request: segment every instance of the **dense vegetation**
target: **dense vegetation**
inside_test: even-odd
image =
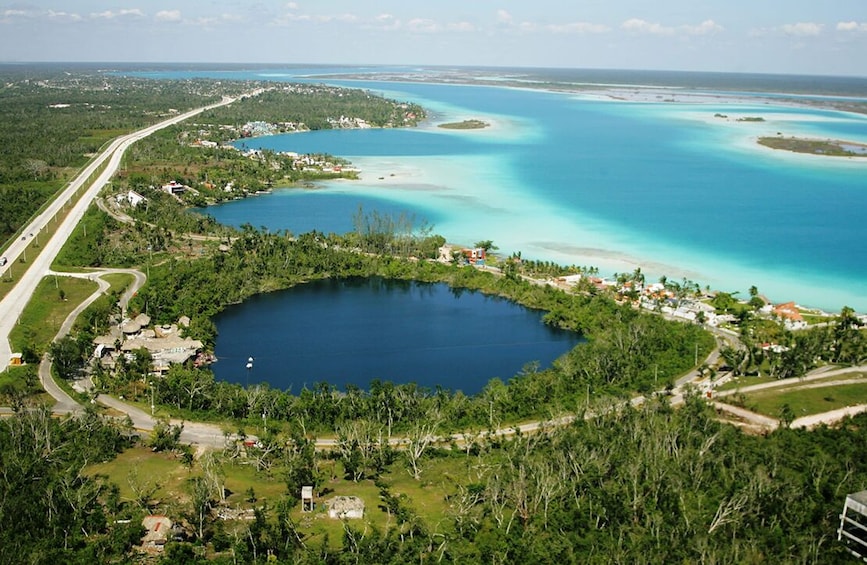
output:
[[[54,418],[46,408],[19,410],[13,417],[0,419],[0,543],[0,563],[95,563],[122,558],[141,537],[140,513],[121,508],[116,488],[99,477],[89,477],[81,472],[85,465],[110,459],[130,444],[126,438],[130,435],[93,412],[88,412],[79,417],[60,419]],[[114,520],[138,516],[138,522],[119,523]]]
[[[219,100],[216,81],[205,80],[166,82],[125,78],[93,70],[72,75],[61,69],[44,66],[15,66],[0,67],[0,217],[0,239],[4,240],[10,236],[68,179],[68,175],[82,166],[103,144],[121,134],[156,122],[174,113]]]
[[[835,429],[821,428],[813,432],[782,429],[767,436],[750,436],[720,422],[701,400],[691,396],[680,410],[656,400],[641,408],[621,408],[547,432],[507,439],[481,436],[458,449],[428,447],[417,461],[422,489],[442,491],[441,518],[434,523],[428,516],[430,511],[395,488],[397,475],[413,468],[412,444],[399,451],[343,429],[338,450],[320,454],[299,434],[288,442],[268,435],[243,455],[234,446],[189,464],[188,488],[170,503],[173,517],[182,520],[185,541],[169,541],[161,563],[536,563],[849,563],[852,559],[833,538],[844,495],[861,489],[867,477],[867,416],[860,416]],[[135,560],[131,547],[143,533],[139,526],[142,514],[153,510],[154,480],[129,475],[136,496],[123,499],[101,478],[79,473],[83,460],[102,461],[123,445],[122,436],[91,416],[57,421],[44,414],[23,412],[0,422],[3,468],[0,480],[0,555],[6,563],[84,563]],[[312,533],[313,524],[297,511],[298,484],[314,484],[319,492],[336,483],[335,471],[360,488],[376,484],[380,508],[369,507],[365,521],[346,521],[339,539]],[[237,465],[255,465],[264,482],[275,476],[285,485],[284,495],[259,501],[253,489],[243,496],[255,510],[252,520],[224,521],[216,518],[227,474]],[[385,526],[373,526],[377,515],[388,515]],[[430,484],[433,463],[442,470]]]
[[[401,127],[417,125],[426,116],[423,108],[415,104],[390,100],[363,90],[317,85],[292,84],[275,87],[271,84],[270,89],[256,96],[247,97],[232,105],[206,112],[196,118],[196,125],[220,126],[229,125],[239,128],[255,115],[255,120],[277,125],[279,131],[290,131],[332,129],[341,127],[340,118],[350,119],[353,126],[359,118],[371,127]]]
[[[459,122],[455,122],[440,124],[438,127],[446,129],[455,129],[459,130],[470,129],[481,129],[487,127],[490,125],[483,121],[476,119],[470,119]]]

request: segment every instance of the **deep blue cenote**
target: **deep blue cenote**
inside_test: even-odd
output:
[[[536,360],[544,368],[581,341],[577,334],[543,325],[541,312],[529,310],[503,299],[435,284],[375,279],[318,280],[283,291],[256,296],[221,313],[215,320],[220,332],[215,346],[219,361],[212,366],[218,379],[241,383],[268,382],[271,386],[296,392],[324,381],[343,389],[348,383],[366,389],[373,378],[397,383],[412,382],[428,388],[441,387],[472,394],[481,390],[491,377],[506,381]],[[252,370],[245,369],[249,356],[254,358]]]

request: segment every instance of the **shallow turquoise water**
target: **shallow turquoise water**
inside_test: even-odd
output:
[[[756,148],[753,139],[760,135],[799,135],[867,142],[867,117],[824,110],[775,106],[772,98],[757,99],[755,103],[681,104],[611,102],[529,90],[409,83],[347,82],[342,84],[386,91],[391,96],[415,100],[434,110],[434,121],[481,117],[495,124],[492,130],[454,132],[434,129],[329,131],[244,140],[247,145],[299,152],[326,152],[346,157],[368,169],[403,172],[382,183],[378,175],[355,183],[325,183],[325,191],[273,195],[209,209],[220,220],[304,231],[313,223],[322,231],[348,231],[357,205],[412,211],[435,224],[435,230],[456,243],[467,244],[491,238],[505,254],[519,250],[526,257],[600,266],[606,275],[639,267],[652,276],[687,277],[714,288],[743,292],[753,284],[776,302],[792,300],[837,311],[845,304],[867,312],[867,160],[822,159]],[[765,122],[749,123],[714,119],[715,112],[733,116],[762,116]]]

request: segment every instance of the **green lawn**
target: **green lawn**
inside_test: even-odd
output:
[[[99,288],[95,282],[78,278],[49,276],[42,279],[20,317],[19,324],[14,328],[9,337],[13,350],[21,351],[23,347],[30,344],[38,350],[43,352],[56,335],[67,316],[86,298]]]
[[[757,412],[774,417],[778,417],[782,406],[787,403],[793,411],[796,417],[826,412],[848,406],[867,403],[867,383],[861,382],[850,384],[804,389],[792,389],[787,387],[777,391],[772,390],[758,392],[747,395],[746,400],[746,405]]]
[[[132,275],[121,273],[111,273],[100,276],[100,278],[107,282],[111,285],[110,291],[122,292],[133,283],[134,279]]]
[[[188,469],[177,455],[152,452],[148,447],[136,447],[127,450],[112,461],[89,466],[85,473],[105,475],[119,487],[121,500],[135,502],[135,489],[153,489],[153,500],[159,504],[153,510],[170,514],[179,512],[189,499],[186,486],[189,479],[202,473],[199,461]],[[347,521],[355,529],[375,528],[381,531],[395,527],[396,519],[388,514],[382,505],[379,489],[371,478],[354,482],[344,478],[344,469],[339,461],[324,459],[319,463],[324,479],[313,512],[302,513],[299,501],[291,515],[308,545],[319,545],[326,535],[334,548],[340,545],[344,530],[343,521],[328,519],[326,502],[336,496],[357,496],[365,502],[364,519]],[[421,481],[414,480],[405,469],[404,462],[400,458],[382,478],[389,485],[392,494],[402,499],[402,503],[421,518],[432,530],[437,531],[445,520],[448,507],[447,496],[453,493],[455,481],[465,480],[470,470],[465,457],[453,457],[445,455],[424,460]],[[267,503],[273,509],[273,503],[287,494],[282,468],[276,467],[267,472],[258,472],[242,458],[222,463],[222,471],[227,492],[227,505],[232,508],[247,509]],[[250,488],[257,498],[255,504],[248,501]]]
[[[192,474],[183,466],[179,457],[171,454],[153,452],[147,447],[136,447],[127,450],[111,461],[88,466],[85,472],[90,475],[100,474],[106,476],[119,487],[121,500],[129,502],[135,500],[134,489],[150,486],[156,487],[154,498],[164,503],[177,499],[178,495],[184,492],[183,485]]]

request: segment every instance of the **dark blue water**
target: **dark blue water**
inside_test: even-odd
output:
[[[509,379],[534,360],[546,367],[580,341],[579,335],[549,327],[541,323],[542,312],[529,310],[506,300],[470,291],[455,291],[446,285],[372,279],[317,281],[280,292],[256,296],[221,313],[215,320],[219,333],[215,349],[219,361],[212,366],[218,379],[238,383],[268,382],[271,386],[296,392],[323,380],[342,388],[349,382],[365,389],[373,378],[401,383],[413,382],[430,389],[438,386],[471,394],[480,391],[490,378]],[[250,373],[245,368],[249,356],[255,359]]]

